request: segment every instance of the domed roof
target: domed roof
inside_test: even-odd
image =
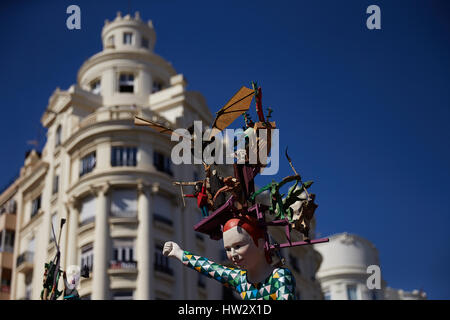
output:
[[[367,267],[371,265],[379,265],[378,251],[370,241],[356,235],[346,233],[342,233],[331,236],[329,243],[318,244],[313,247],[322,255],[323,259],[322,263],[318,271],[318,277],[327,276],[325,275],[344,273],[366,273]]]

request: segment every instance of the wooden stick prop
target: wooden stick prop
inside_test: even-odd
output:
[[[309,199],[309,195],[307,189],[305,188],[300,176],[296,171],[292,163],[291,159],[288,154],[288,147],[286,147],[285,154],[288,161],[291,167],[295,174],[295,175],[299,177],[299,181],[302,187],[302,188],[306,194],[307,198],[308,199]]]
[[[52,223],[51,227],[56,249],[57,251],[54,259],[49,263],[45,265],[44,283],[44,287],[41,293],[41,299],[46,300],[48,298],[51,300],[55,300],[63,293],[59,291],[58,292],[57,288],[59,281],[60,275],[62,271],[60,269],[60,244],[62,229],[67,219],[61,219],[59,236],[57,242],[55,232]],[[47,296],[50,289],[50,297]]]
[[[261,87],[258,87],[256,82],[252,82],[252,86],[254,91],[255,96],[256,110],[258,117],[260,122],[265,123],[264,115],[262,105],[262,92]]]

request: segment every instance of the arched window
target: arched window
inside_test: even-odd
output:
[[[99,79],[94,79],[90,84],[91,92],[94,94],[100,94],[101,92],[101,80]]]

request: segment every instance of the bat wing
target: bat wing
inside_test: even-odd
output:
[[[239,90],[217,113],[211,132],[210,139],[230,125],[236,119],[249,109],[252,99],[254,95],[254,90],[243,86]]]

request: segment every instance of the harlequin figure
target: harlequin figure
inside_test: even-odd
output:
[[[195,190],[194,194],[190,194],[184,195],[186,197],[197,198],[197,204],[200,209],[201,209],[202,215],[203,217],[207,217],[209,215],[208,208],[208,196],[206,188],[205,183],[199,183],[195,185]]]
[[[236,268],[230,268],[216,263],[204,257],[198,256],[188,251],[184,251],[175,242],[166,242],[163,249],[163,254],[170,257],[174,257],[181,261],[184,265],[220,282],[227,286],[236,290],[244,300],[290,300],[295,299],[295,279],[289,269],[282,267],[274,268],[268,261],[268,254],[264,248],[264,231],[259,227],[256,219],[247,216],[228,220],[223,228],[223,240],[228,259],[232,261]]]

